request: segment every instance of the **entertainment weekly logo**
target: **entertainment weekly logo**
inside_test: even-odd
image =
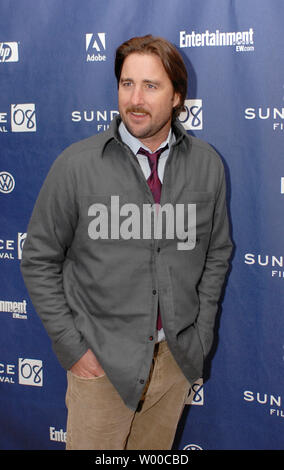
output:
[[[133,203],[126,203],[120,206],[119,195],[113,195],[109,206],[102,203],[95,203],[89,206],[88,212],[88,216],[93,218],[88,227],[88,235],[91,240],[104,239],[122,239],[127,240],[132,239],[152,239],[162,239],[163,219],[165,220],[166,239],[178,239],[177,246],[177,250],[191,250],[195,248],[196,242],[196,204],[178,204],[174,205],[167,203],[162,206],[159,204],[142,204],[142,214],[139,206]],[[186,222],[185,213],[187,216],[187,231],[185,228]]]
[[[237,52],[249,52],[254,51],[254,32],[253,28],[249,28],[249,30],[245,31],[223,32],[219,30],[211,31],[207,30],[203,32],[195,32],[194,30],[188,33],[184,30],[179,32],[179,44],[180,48],[188,48],[211,47],[234,47]]]
[[[17,319],[22,319],[26,320],[28,318],[27,313],[27,302],[26,300],[20,301],[14,301],[0,300],[0,313],[7,313],[11,314],[12,318]]]

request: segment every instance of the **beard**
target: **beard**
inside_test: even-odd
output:
[[[126,128],[130,134],[139,139],[144,139],[153,137],[160,133],[163,128],[168,125],[169,121],[171,122],[171,116],[168,116],[163,119],[156,122],[149,122],[144,124],[143,126],[141,122],[141,127],[137,125],[131,123],[130,119],[127,118],[128,113],[142,113],[152,118],[151,114],[147,111],[142,108],[134,107],[130,107],[132,108],[127,108],[125,114],[120,113],[123,122]]]

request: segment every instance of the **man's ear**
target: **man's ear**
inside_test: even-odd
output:
[[[180,105],[181,99],[180,94],[175,92],[173,98],[173,108],[175,108]]]

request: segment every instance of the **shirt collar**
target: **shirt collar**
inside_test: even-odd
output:
[[[151,152],[151,150],[144,145],[143,145],[141,141],[131,134],[127,129],[123,122],[122,121],[120,122],[118,130],[122,140],[125,144],[127,144],[135,155],[138,153],[140,147],[142,147]],[[158,148],[164,147],[167,143],[169,145],[169,149],[172,144],[173,144],[175,140],[175,136],[171,128],[170,130],[167,139],[163,142],[161,144]]]

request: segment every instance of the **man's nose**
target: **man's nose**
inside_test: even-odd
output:
[[[140,86],[134,86],[132,92],[131,97],[131,101],[133,105],[137,106],[142,104],[144,103],[143,92]]]

